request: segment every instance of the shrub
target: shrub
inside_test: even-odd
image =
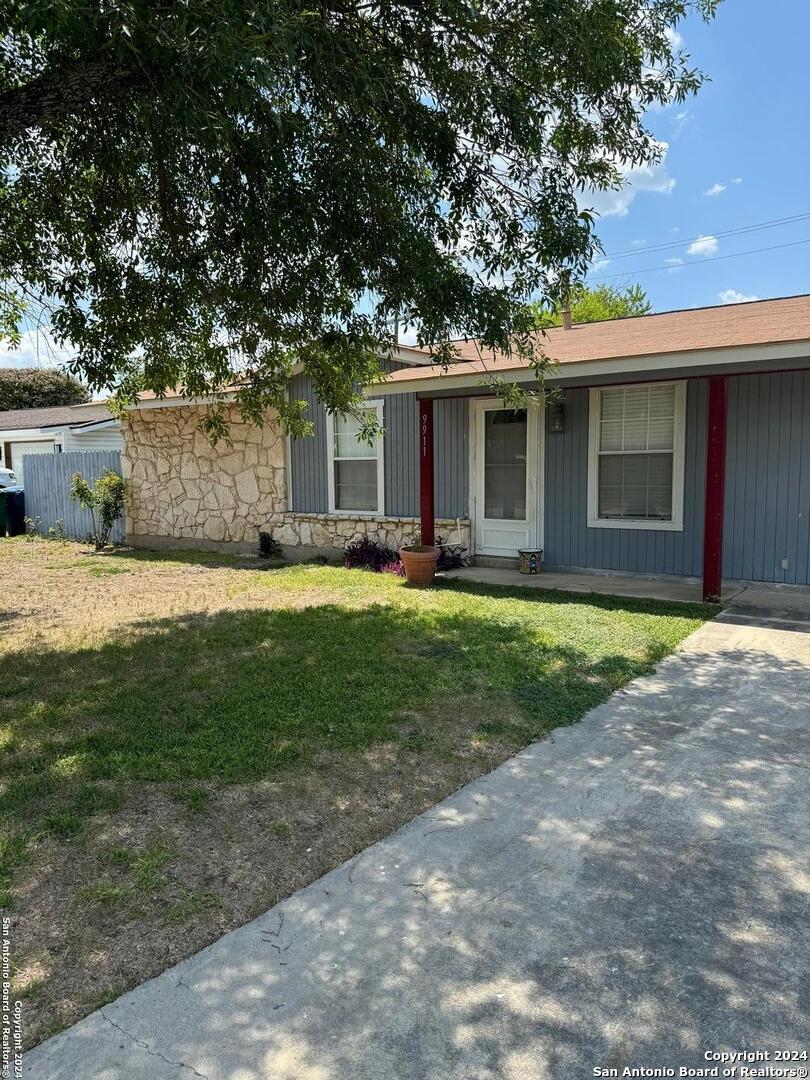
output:
[[[74,473],[70,490],[70,497],[78,502],[82,507],[90,512],[92,523],[92,532],[90,537],[96,549],[101,550],[107,545],[112,528],[124,511],[125,485],[123,478],[112,470],[105,468],[100,476],[91,486],[79,471]]]
[[[388,564],[399,561],[397,553],[381,544],[366,537],[364,537],[347,545],[344,552],[344,567],[351,569],[364,569],[379,572]]]
[[[259,542],[259,553],[260,557],[265,558],[282,557],[282,546],[273,536],[271,532],[259,530],[258,534]]]
[[[41,518],[38,517],[24,516],[25,537],[27,541],[32,541],[38,538],[39,532],[39,528],[41,524]]]
[[[465,565],[465,556],[467,549],[461,544],[451,545],[445,542],[441,536],[437,536],[435,541],[440,550],[440,554],[437,566],[437,570],[448,570],[460,568]]]
[[[60,518],[55,521],[54,525],[50,526],[47,531],[47,539],[54,541],[57,541],[64,545],[66,544],[67,540],[65,529],[64,520]]]

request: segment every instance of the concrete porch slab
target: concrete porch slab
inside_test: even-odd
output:
[[[485,566],[473,566],[445,572],[445,577],[493,585],[512,586],[583,593],[594,593],[655,600],[702,603],[702,584],[694,579],[676,578],[655,578],[593,573],[581,573],[566,571],[543,571],[536,575],[522,575],[516,569]],[[735,599],[746,587],[738,583],[728,583],[723,585],[722,600],[725,605]]]

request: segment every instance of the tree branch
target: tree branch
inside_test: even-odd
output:
[[[4,143],[28,130],[82,111],[101,97],[108,100],[112,97],[120,98],[128,94],[140,92],[150,84],[147,73],[137,63],[125,64],[106,58],[96,58],[77,62],[59,70],[44,72],[31,81],[21,86],[6,90],[0,94],[0,143]]]

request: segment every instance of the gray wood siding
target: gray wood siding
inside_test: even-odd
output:
[[[416,395],[390,395],[385,399],[384,420],[386,431],[385,458],[386,512],[394,516],[419,516],[419,410]],[[434,464],[436,515],[441,518],[465,518],[468,514],[468,479],[469,475],[468,428],[469,405],[467,399],[448,399],[434,403]]]
[[[390,516],[415,517],[419,512],[419,488],[418,403],[415,394],[384,395],[378,395],[383,399],[385,511]],[[465,399],[436,402],[435,409],[436,511],[438,517],[466,517],[468,512],[468,404]],[[291,494],[291,509],[300,512],[327,513],[328,507],[326,429],[326,414],[307,376],[299,375],[291,382],[291,398],[308,401],[308,416],[316,426],[314,437],[290,440]]]
[[[435,401],[434,437],[436,500],[436,516],[447,518],[463,518],[469,515],[469,401],[465,399]]]
[[[705,381],[689,381],[687,391],[686,440],[683,532],[648,530],[587,528],[588,415],[589,391],[583,388],[565,390],[565,431],[561,434],[545,434],[545,521],[544,560],[546,564],[633,572],[695,576],[702,572],[703,517],[704,506],[707,388]]]
[[[290,399],[308,401],[307,418],[313,422],[315,431],[313,436],[298,439],[290,438],[290,476],[288,480],[290,495],[290,508],[301,512],[316,513],[326,513],[328,509],[326,442],[326,414],[314,391],[310,377],[302,374],[295,377],[290,384]]]
[[[385,511],[392,516],[413,517],[419,514],[419,485],[418,402],[414,394],[404,394],[385,397],[381,395],[383,402],[385,484]]]
[[[810,372],[792,373],[752,375],[729,379],[729,385],[723,575],[728,578],[810,585]]]

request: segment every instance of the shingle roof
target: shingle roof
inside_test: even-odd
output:
[[[778,343],[810,341],[810,294],[792,297],[697,309],[690,309],[594,323],[576,324],[569,330],[556,327],[546,331],[541,343],[547,357],[557,364],[571,364],[597,360],[641,358],[657,355]],[[498,373],[527,367],[519,358],[481,352],[477,340],[455,342],[459,360],[446,369],[442,366],[405,368],[391,375],[387,381],[396,383],[434,378]]]
[[[111,414],[104,404],[90,404],[81,406],[61,406],[0,412],[0,431],[15,430],[85,423],[102,419],[111,419]]]

